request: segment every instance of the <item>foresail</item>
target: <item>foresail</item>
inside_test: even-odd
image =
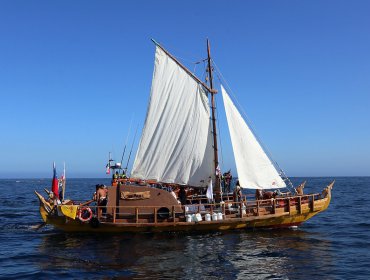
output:
[[[251,130],[237,109],[224,88],[221,86],[222,94],[232,143],[238,176],[240,184],[243,188],[262,189],[281,188],[286,186],[276,169]]]
[[[149,105],[141,139],[136,156],[131,176],[147,180],[152,179],[163,182],[197,186],[206,185],[213,174],[213,160],[212,139],[208,98],[202,86],[199,84],[162,50],[157,45],[155,57],[155,64]]]

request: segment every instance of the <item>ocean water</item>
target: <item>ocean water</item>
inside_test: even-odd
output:
[[[42,193],[44,188],[50,185],[52,179],[0,180],[1,205],[0,210],[0,279],[205,279],[370,279],[370,220],[368,196],[370,189],[370,177],[341,177],[336,179],[333,191],[332,202],[327,211],[323,212],[296,229],[217,232],[202,234],[167,233],[157,234],[69,234],[58,231],[49,226],[36,229],[41,222],[38,210],[38,200],[32,191],[37,190]],[[90,200],[96,183],[108,183],[107,179],[70,179],[67,183],[66,197],[83,200]],[[305,192],[318,192],[334,178],[292,178],[295,185],[307,179]]]

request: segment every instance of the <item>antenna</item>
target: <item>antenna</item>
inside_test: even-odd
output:
[[[128,133],[126,139],[123,152],[122,155],[120,165],[122,166],[123,159],[125,154],[126,148],[130,133],[132,125],[133,119],[134,114],[131,119]]]
[[[137,132],[139,125],[137,125],[135,132],[134,138],[132,144],[129,155],[125,169],[125,174],[127,174],[127,171],[131,155],[135,141],[137,133]]]

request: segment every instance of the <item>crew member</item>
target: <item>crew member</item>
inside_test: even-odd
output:
[[[100,185],[98,190],[97,193],[97,201],[99,212],[99,216],[101,213],[104,218],[107,210],[106,205],[107,207],[108,191],[105,185]]]
[[[233,197],[234,195],[234,201],[236,202],[240,202],[241,200],[242,194],[241,187],[239,181],[239,179],[236,183],[236,186],[235,187]]]
[[[187,197],[186,192],[184,187],[180,187],[179,196],[180,201],[182,205],[185,205],[187,200]]]

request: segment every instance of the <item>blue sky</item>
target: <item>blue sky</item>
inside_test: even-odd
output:
[[[303,1],[58,1],[34,1],[2,0],[0,7],[0,178],[35,177],[48,177],[52,175],[52,162],[56,161],[59,174],[65,161],[69,177],[103,177],[108,152],[112,152],[115,159],[120,159],[131,119],[134,127],[139,126],[140,132],[145,117],[154,63],[154,46],[149,38],[154,38],[192,69],[192,63],[206,57],[206,38],[210,39],[213,58],[244,110],[252,121],[259,136],[282,168],[291,176],[370,176],[370,18],[370,1],[315,0]],[[234,168],[228,132],[222,123],[226,116],[220,116],[223,157],[223,169]],[[128,150],[132,142],[132,128]]]

